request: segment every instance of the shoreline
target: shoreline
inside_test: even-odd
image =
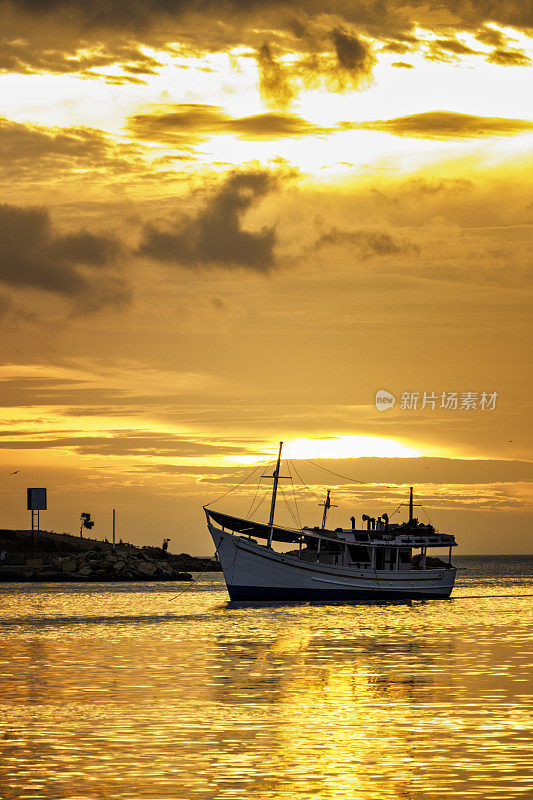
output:
[[[220,564],[213,558],[198,558],[185,553],[174,554],[155,546],[139,547],[120,540],[118,544],[56,532],[0,529],[0,583],[58,583],[62,582],[105,583],[148,581],[193,581],[191,572],[220,571]]]

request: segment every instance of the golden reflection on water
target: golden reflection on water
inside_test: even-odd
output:
[[[441,797],[495,799],[532,797],[530,656],[531,598],[516,596],[531,591],[530,578],[491,582],[472,575],[456,595],[502,594],[498,597],[392,605],[266,605],[250,607],[229,604],[218,575],[169,602],[176,589],[165,585],[1,587],[0,796],[6,800],[37,798],[127,800],[256,798],[260,800],[432,800]]]

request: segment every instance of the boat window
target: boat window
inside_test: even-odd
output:
[[[344,548],[344,543],[333,542],[323,539],[321,545],[321,550],[329,552],[343,552]]]
[[[391,570],[395,569],[396,557],[396,548],[378,547],[376,550],[376,569],[380,569]]]
[[[358,545],[348,545],[348,549],[350,557],[352,561],[361,563],[364,562],[370,562],[369,548]]]

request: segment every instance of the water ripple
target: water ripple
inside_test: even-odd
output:
[[[230,604],[219,576],[212,575],[170,604],[176,588],[167,584],[0,586],[2,645],[0,652],[0,795],[7,800],[255,800],[432,800],[439,797],[481,800],[506,800],[532,797],[531,730],[533,722],[531,560],[466,560],[453,600],[353,606],[342,604]]]

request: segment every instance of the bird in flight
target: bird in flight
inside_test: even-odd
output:
[[[11,476],[12,476],[16,475],[20,473],[20,470],[15,470],[17,471],[14,471],[8,474]]]

